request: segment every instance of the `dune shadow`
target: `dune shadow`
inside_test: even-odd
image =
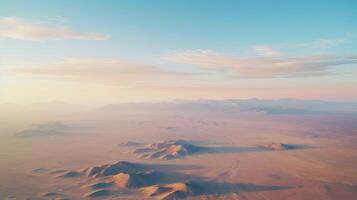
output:
[[[307,149],[320,148],[316,146],[307,145],[303,144],[285,144],[286,148],[287,146],[286,150],[294,150]]]
[[[243,147],[225,146],[215,146],[213,147],[201,147],[197,154],[213,154],[230,153],[239,153],[250,152],[254,152],[265,151],[265,150],[259,147]]]
[[[174,171],[191,170],[200,169],[204,168],[202,166],[194,165],[187,165],[169,164],[148,164],[144,163],[146,164],[141,164],[144,168],[148,170],[163,171]]]
[[[283,190],[295,188],[291,186],[263,185],[240,183],[224,183],[209,181],[196,181],[191,183],[195,195],[221,195],[231,193],[235,193],[237,194],[243,192],[255,192],[268,191]]]
[[[245,147],[227,146],[214,146],[210,147],[199,147],[198,151],[193,154],[213,154],[234,153],[240,153],[259,152],[275,151],[278,150],[267,146],[250,146]],[[282,151],[298,150],[307,149],[318,148],[317,146],[313,146],[302,144],[284,144],[284,149],[278,149]]]

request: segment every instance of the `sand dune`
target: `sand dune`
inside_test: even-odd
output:
[[[39,173],[44,173],[48,171],[47,169],[43,168],[35,168],[37,169],[33,169],[32,172]]]
[[[69,170],[61,169],[56,169],[58,170],[53,170],[48,173],[51,174],[55,175],[58,174],[56,175],[61,174],[66,172]]]
[[[92,190],[96,190],[100,189],[107,188],[114,186],[113,182],[97,182],[95,183],[83,186],[83,188],[88,188]]]
[[[164,174],[162,174],[158,172],[139,172],[137,173],[122,173],[115,175],[112,177],[117,187],[122,188],[138,188],[155,184],[159,182],[163,175]]]
[[[120,161],[112,164],[107,164],[99,166],[91,167],[84,169],[83,171],[87,176],[94,177],[102,177],[115,175],[121,173],[131,173],[143,171],[144,167],[139,164],[132,163],[124,161]]]
[[[285,144],[281,143],[272,143],[270,144],[262,145],[261,147],[271,150],[285,150],[289,149],[289,146]]]
[[[161,199],[177,199],[186,197],[189,195],[193,194],[194,185],[186,181],[190,178],[194,178],[196,176],[188,176],[175,172],[166,173],[158,171],[151,171],[152,168],[166,167],[163,165],[157,165],[149,164],[149,165],[134,163],[123,161],[118,161],[118,162],[95,167],[90,167],[82,171],[89,176],[101,181],[82,186],[84,188],[89,189],[92,191],[85,194],[85,197],[94,198],[106,198],[115,195],[117,191],[112,187],[115,186],[119,189],[126,189],[133,190],[138,189],[146,195]],[[176,182],[178,181],[184,181],[182,182]]]
[[[177,182],[179,183],[163,184],[155,185],[143,188],[141,190],[146,196],[155,197],[162,200],[166,200],[183,199],[188,197],[189,196],[194,195],[199,192],[200,188],[199,189],[200,186],[192,182]]]
[[[192,155],[201,151],[205,148],[198,146],[194,145],[184,140],[171,140],[162,142],[158,143],[155,143],[149,144],[147,148],[141,148],[134,150],[136,151],[133,152],[138,154],[145,153],[140,157],[145,158],[167,160],[168,160],[180,158],[187,156]]]
[[[115,191],[104,189],[99,189],[101,190],[96,190],[92,192],[85,194],[85,197],[96,198],[102,198],[116,194],[115,193]]]
[[[210,181],[201,181],[191,181],[179,182],[167,184],[159,184],[142,188],[141,187],[140,191],[147,196],[154,197],[161,200],[181,199],[185,199],[189,197],[200,196],[215,195],[238,194],[241,192],[252,192],[265,191],[284,190],[294,188],[287,186],[261,185],[249,184],[240,184],[226,183]]]
[[[64,197],[65,195],[61,193],[55,192],[45,192],[47,193],[43,193],[38,196],[42,197],[51,198]]]
[[[68,171],[64,173],[57,176],[58,177],[68,178],[72,178],[79,177],[83,175],[83,173],[75,171]]]
[[[127,147],[134,146],[139,146],[144,144],[142,143],[131,141],[127,141],[127,142],[119,144],[119,146]]]

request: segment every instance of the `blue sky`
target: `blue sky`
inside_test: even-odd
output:
[[[75,67],[89,63],[79,59],[90,59],[103,70],[109,67],[108,74],[114,72],[121,74],[117,69],[103,60],[117,60],[113,63],[126,63],[164,70],[166,73],[159,73],[160,79],[170,72],[175,76],[159,81],[117,84],[120,81],[106,75],[99,79],[109,80],[122,88],[129,87],[137,91],[147,87],[156,91],[143,97],[137,95],[125,100],[118,96],[109,100],[131,101],[139,98],[151,100],[160,99],[169,99],[170,93],[161,91],[162,87],[172,86],[179,87],[201,88],[208,93],[185,95],[183,91],[174,90],[176,98],[218,98],[210,90],[219,88],[223,90],[244,89],[246,95],[224,93],[223,98],[240,98],[251,97],[272,98],[291,97],[293,94],[278,92],[282,81],[288,85],[283,90],[294,89],[303,90],[307,82],[317,90],[322,87],[323,94],[309,96],[297,95],[295,97],[352,100],[357,99],[354,89],[356,76],[357,34],[357,1],[204,1],[200,0],[190,1],[134,1],[4,1],[0,0],[0,16],[3,20],[0,30],[0,44],[1,64],[7,74],[2,76],[2,87],[13,92],[14,82],[35,82],[42,81],[56,74],[56,84],[86,84],[84,80],[57,80],[58,76],[75,76],[93,80],[98,78],[83,72],[63,72],[63,67]],[[246,92],[251,88],[260,91],[265,89],[275,95],[263,95],[259,92]],[[38,98],[61,100],[59,96],[42,96]],[[7,99],[12,102],[24,97],[20,96]],[[72,59],[70,64],[63,60],[76,58],[75,64]],[[337,88],[344,88],[344,93],[336,92]],[[31,72],[21,70],[24,68],[32,68]],[[186,74],[199,74],[188,78]],[[47,71],[54,68],[52,74]],[[35,101],[39,99],[25,97]],[[99,85],[105,85],[102,80]],[[168,79],[177,81],[167,82]],[[62,69],[57,69],[60,64]],[[331,86],[331,82],[337,83]]]

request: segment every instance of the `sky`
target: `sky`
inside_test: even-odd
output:
[[[0,102],[25,103],[56,101],[91,104],[99,104],[182,99],[237,99],[254,98],[269,99],[290,98],[350,101],[357,101],[357,2],[341,0],[331,1],[279,1],[244,1],[162,0],[143,1],[138,0],[102,1],[60,1],[0,0]]]

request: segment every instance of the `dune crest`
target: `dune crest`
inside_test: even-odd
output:
[[[124,143],[121,143],[117,146],[128,147],[133,146],[137,146],[144,145],[142,143],[138,142],[130,141],[128,141]]]
[[[92,192],[86,194],[85,197],[96,198],[102,198],[116,194],[115,193],[115,192],[111,190],[101,189],[100,190],[96,190]]]
[[[280,143],[271,142],[273,143],[262,145],[261,146],[263,149],[279,151],[286,150],[290,150],[295,149],[302,148],[301,144],[300,146],[296,145]]]
[[[67,171],[69,172],[65,172],[57,176],[57,177],[70,178],[74,178],[79,177],[83,175],[81,172],[73,171]]]
[[[156,183],[160,180],[161,174],[162,173],[156,172],[140,172],[136,173],[122,173],[115,175],[112,177],[117,187],[122,188],[138,188],[147,186],[152,185]]]
[[[141,190],[146,196],[155,197],[161,200],[166,200],[183,199],[195,194],[197,189],[198,189],[196,185],[194,183],[190,182],[177,182],[179,183],[163,184],[155,185],[143,188]]]
[[[141,157],[144,158],[155,159],[168,160],[182,158],[186,156],[192,155],[201,151],[205,148],[192,144],[187,141],[183,140],[170,140],[168,141],[161,142],[159,143],[155,143],[149,144],[147,148],[140,148],[135,150],[134,153],[141,154],[142,154]]]
[[[127,162],[125,161],[118,161],[118,162],[111,164],[107,164],[99,166],[91,167],[84,169],[83,171],[87,176],[94,177],[102,177],[115,175],[121,173],[130,173],[139,172],[144,170],[144,167],[139,164]]]

